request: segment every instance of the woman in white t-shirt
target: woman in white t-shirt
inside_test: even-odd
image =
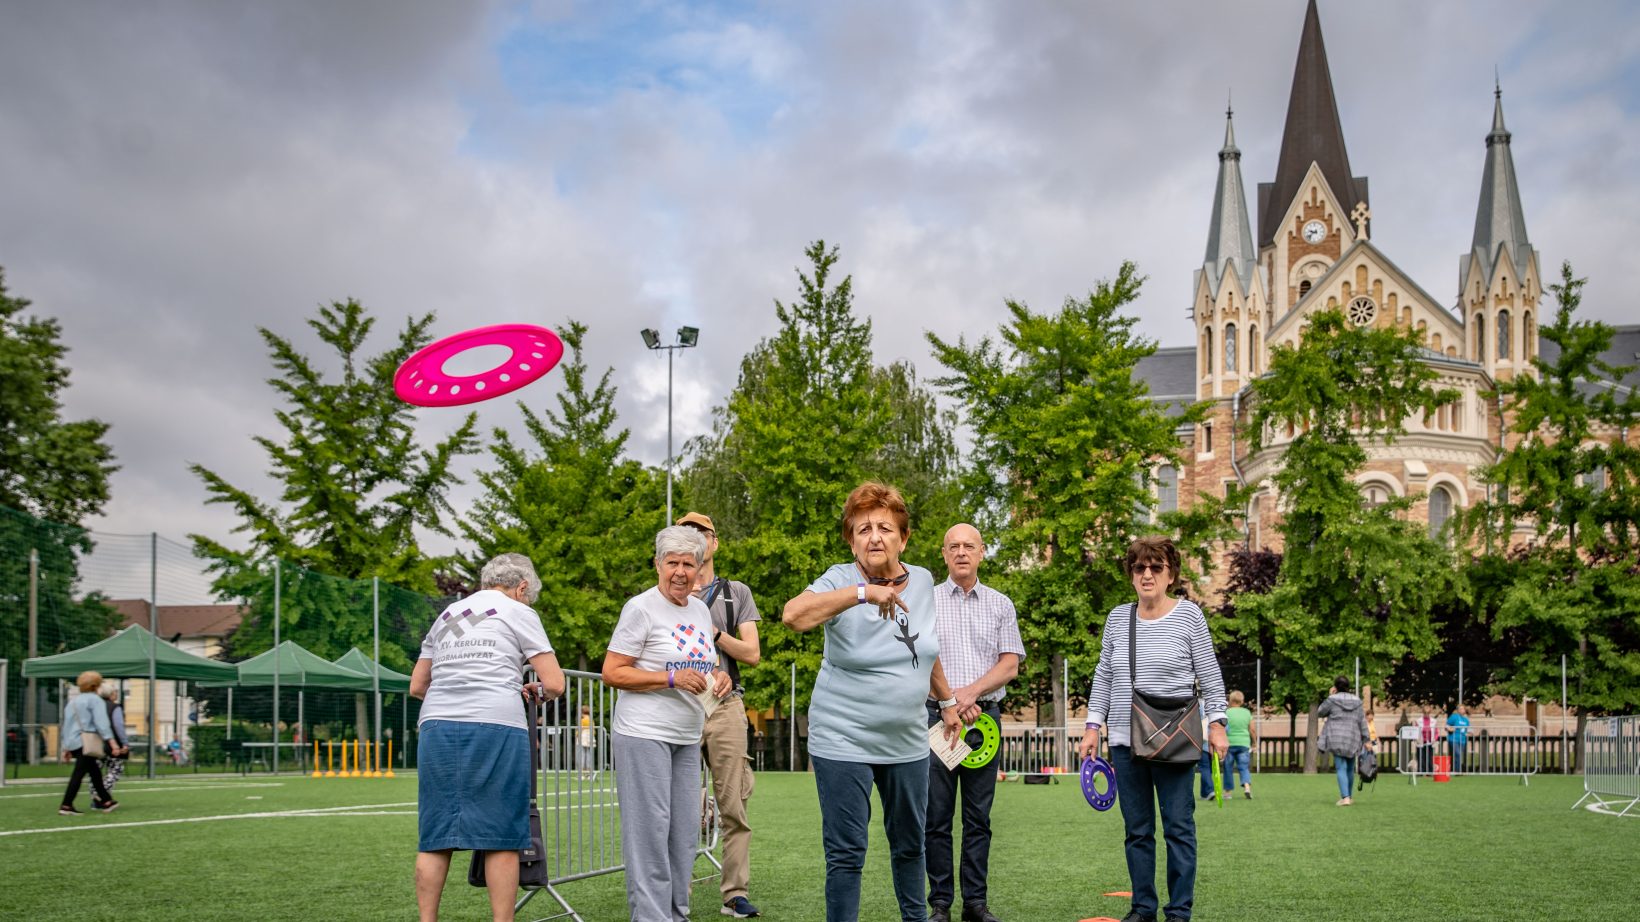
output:
[[[602,681],[620,691],[613,718],[612,747],[622,825],[622,849],[630,915],[634,921],[688,920],[690,883],[700,825],[701,758],[700,747],[707,707],[732,691],[728,672],[718,670],[710,610],[691,592],[708,546],[702,533],[688,526],[669,526],[656,534],[654,559],[658,585],[630,599],[623,608],[603,661]]]
[[[498,922],[512,921],[519,876],[519,851],[530,846],[528,807],[532,771],[527,722],[521,694],[551,699],[563,693],[566,681],[533,604],[542,585],[529,559],[519,554],[502,554],[483,565],[479,591],[445,608],[428,630],[411,677],[410,693],[424,701],[418,720],[418,850],[415,879],[421,919],[435,920],[453,849],[485,850],[484,869],[493,918]],[[540,680],[526,688],[522,668],[528,661]]]

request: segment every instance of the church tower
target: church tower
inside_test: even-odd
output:
[[[1268,289],[1259,270],[1240,166],[1241,153],[1234,140],[1233,111],[1227,110],[1224,145],[1218,154],[1220,164],[1203,266],[1195,272],[1192,312],[1197,333],[1198,397],[1206,400],[1230,396],[1263,370],[1263,331],[1268,331]]]
[[[1505,128],[1500,87],[1495,88],[1494,119],[1486,141],[1487,149],[1471,251],[1460,261],[1459,300],[1468,330],[1465,355],[1482,365],[1496,381],[1531,371],[1531,359],[1536,355],[1538,303],[1542,293],[1538,254],[1528,239],[1511,149],[1511,133]]]

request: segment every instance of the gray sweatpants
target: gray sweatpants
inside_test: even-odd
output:
[[[680,745],[614,733],[612,746],[621,823],[621,841],[631,922],[687,922],[689,914],[689,889],[700,830],[702,781],[699,744]]]

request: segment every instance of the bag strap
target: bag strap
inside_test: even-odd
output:
[[[1130,623],[1129,628],[1129,640],[1130,654],[1129,661],[1130,683],[1130,695],[1136,688],[1136,647],[1137,601],[1129,606]]]

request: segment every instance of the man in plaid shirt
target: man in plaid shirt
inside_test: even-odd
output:
[[[982,711],[1000,722],[1000,704],[1025,655],[1013,603],[1006,596],[978,581],[978,570],[986,551],[981,536],[971,524],[958,524],[947,531],[941,551],[950,576],[934,590],[940,662],[953,689],[961,719],[970,724]],[[953,899],[953,822],[958,786],[962,795],[961,919],[965,922],[1000,922],[987,906],[988,859],[991,835],[989,818],[997,776],[996,767],[946,769],[940,759],[930,756],[925,848],[929,884],[930,922],[950,922]],[[941,720],[934,700],[928,702],[929,725]]]

